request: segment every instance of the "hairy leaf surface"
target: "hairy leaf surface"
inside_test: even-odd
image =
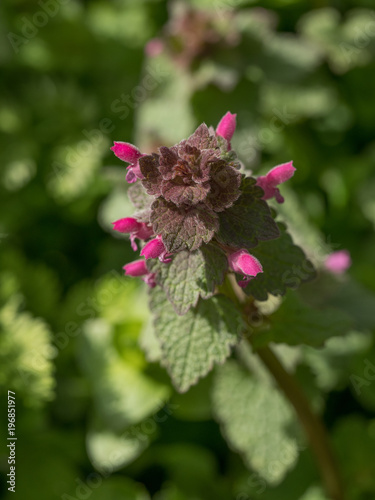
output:
[[[205,376],[213,367],[217,363],[222,364],[230,353],[230,348],[237,342],[243,327],[241,314],[232,302],[225,296],[217,295],[208,300],[201,300],[195,309],[191,309],[183,317],[176,315],[175,311],[169,302],[164,292],[159,286],[151,291],[151,308],[154,314],[154,323],[156,334],[160,341],[162,352],[162,362],[170,375],[174,385],[179,392],[185,392],[201,378]]]

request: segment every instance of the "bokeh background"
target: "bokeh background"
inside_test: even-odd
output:
[[[231,499],[242,500],[325,500],[309,450],[302,446],[300,457],[276,484],[267,481],[227,446],[209,400],[215,375],[210,375],[184,395],[177,394],[157,362],[159,354],[149,330],[146,291],[138,282],[124,278],[120,267],[134,258],[128,240],[112,233],[110,222],[133,213],[126,196],[125,167],[109,150],[113,140],[133,141],[144,151],[151,151],[162,144],[171,145],[190,134],[200,122],[215,125],[227,110],[237,114],[238,126],[233,145],[246,167],[261,175],[273,166],[293,159],[298,172],[283,190],[286,202],[281,210],[302,245],[318,264],[330,250],[349,249],[353,262],[346,285],[353,292],[345,298],[362,319],[362,329],[317,351],[306,348],[293,368],[328,427],[342,469],[349,500],[375,499],[375,374],[374,322],[375,264],[375,92],[375,13],[372,0],[305,1],[301,0],[192,0],[184,2],[141,0],[2,0],[0,7],[0,274],[1,497],[22,499],[163,500]],[[16,391],[17,425],[17,494],[7,492],[6,390]],[[244,432],[248,432],[259,409],[254,402]],[[264,433],[265,462],[268,448],[280,445]],[[294,360],[296,349],[283,354]]]

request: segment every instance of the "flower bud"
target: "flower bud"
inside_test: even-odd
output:
[[[130,167],[127,167],[126,180],[129,184],[135,183],[137,180],[138,179],[135,173],[134,172],[134,168],[133,170],[132,166],[128,166]]]
[[[232,138],[236,128],[236,114],[232,114],[229,112],[227,112],[220,121],[218,125],[216,130],[216,134],[222,137],[228,141],[229,142],[230,142]]]
[[[277,166],[272,169],[264,176],[258,177],[256,184],[262,188],[264,192],[263,200],[266,200],[275,197],[278,203],[283,203],[284,199],[280,193],[279,188],[278,190],[277,185],[282,183],[288,180],[293,176],[296,169],[295,168],[292,161]]]
[[[143,277],[142,276],[142,280],[151,288],[153,288],[157,285],[156,280],[156,274],[154,273],[149,273]]]
[[[131,164],[135,164],[142,155],[142,153],[133,145],[129,143],[123,142],[114,142],[114,146],[111,149],[117,157],[126,162]]]
[[[245,249],[241,249],[229,255],[228,258],[229,267],[235,272],[244,275],[244,280],[248,281],[250,277],[255,277],[258,273],[262,273],[263,269],[261,263]]]
[[[279,165],[270,170],[266,175],[267,181],[271,186],[276,186],[287,181],[293,176],[296,169],[293,165],[292,161]]]

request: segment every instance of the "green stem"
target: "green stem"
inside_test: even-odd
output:
[[[306,397],[293,377],[287,372],[271,349],[267,347],[258,350],[257,353],[264,364],[272,375],[278,385],[293,406],[309,440],[310,446],[315,455],[316,461],[318,467],[328,495],[333,500],[344,500],[344,493],[338,469],[334,458],[326,429],[318,416],[314,414]]]
[[[291,374],[287,372],[275,354],[268,346],[255,351],[265,366],[271,374],[279,387],[294,408],[300,422],[305,431],[307,437],[311,448],[315,456],[317,466],[320,472],[327,494],[331,500],[344,500],[345,498],[343,487],[340,476],[332,450],[327,431],[322,421],[312,410],[308,400],[296,381]],[[244,313],[249,306],[249,299],[238,286],[232,276],[229,280],[232,286],[231,296],[234,297],[238,304],[243,306]],[[251,345],[251,338],[247,337],[247,339]]]

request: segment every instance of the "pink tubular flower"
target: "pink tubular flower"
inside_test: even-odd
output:
[[[170,262],[170,259],[164,244],[159,234],[157,237],[147,243],[141,251],[140,255],[145,257],[145,259],[155,258],[159,258],[160,261],[165,263]]]
[[[134,183],[139,178],[143,178],[140,170],[138,161],[143,155],[135,146],[129,143],[123,142],[114,142],[114,146],[110,148],[118,158],[125,162],[126,162],[131,164],[127,167],[128,171],[126,177],[127,183]]]
[[[220,121],[216,129],[216,133],[217,135],[222,137],[227,140],[230,150],[230,142],[232,138],[236,128],[236,114],[232,114],[229,112],[227,112]]]
[[[228,261],[230,269],[237,273],[244,275],[243,279],[238,283],[241,287],[245,287],[251,279],[259,273],[263,273],[263,269],[261,263],[245,249],[242,249],[232,253],[228,257]]]
[[[125,275],[135,277],[143,276],[148,274],[149,272],[146,265],[146,262],[142,259],[143,260],[139,260],[131,262],[123,266],[124,272],[125,270]]]
[[[266,200],[275,197],[278,203],[283,203],[284,199],[276,186],[288,180],[293,176],[296,169],[295,168],[292,161],[277,166],[272,169],[264,176],[258,177],[257,181],[257,185],[263,189],[264,193],[263,199]]]
[[[142,155],[138,149],[133,145],[129,143],[123,142],[117,141],[119,142],[114,142],[114,146],[110,148],[118,158],[128,163],[133,164],[137,162]]]
[[[144,223],[139,222],[135,219],[131,217],[120,219],[112,223],[113,225],[113,229],[119,232],[124,233],[130,233],[130,237],[132,249],[135,251],[137,250],[137,244],[135,243],[135,239],[146,240],[150,238],[153,234],[152,227]]]
[[[335,274],[342,274],[350,267],[352,263],[350,254],[348,250],[339,250],[328,255],[325,261],[325,268],[329,271]]]
[[[125,275],[133,277],[141,277],[144,282],[153,289],[156,285],[155,274],[148,271],[146,264],[144,260],[137,260],[123,266],[124,272],[125,270]]]
[[[142,224],[140,223],[135,219],[131,217],[127,217],[129,218],[123,218],[116,221],[112,223],[113,225],[113,229],[116,231],[123,233],[130,233],[138,231],[142,226]]]

